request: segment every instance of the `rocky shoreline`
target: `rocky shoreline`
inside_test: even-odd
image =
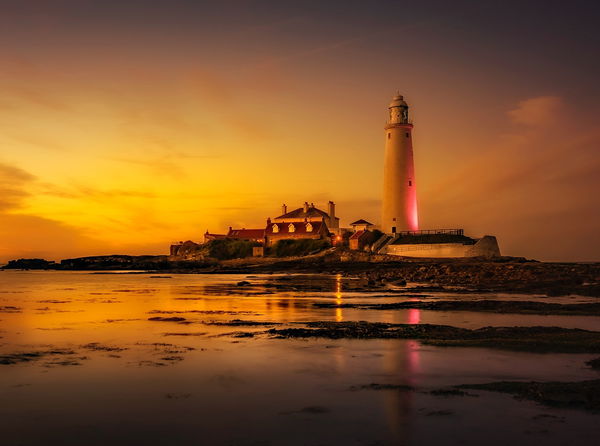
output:
[[[362,279],[362,290],[385,289],[391,284],[400,285],[408,282],[428,284],[434,286],[449,287],[458,292],[502,292],[536,294],[555,296],[574,294],[578,295],[600,297],[600,263],[562,263],[540,262],[521,258],[505,257],[493,258],[417,259],[378,255],[333,249],[315,255],[289,258],[251,258],[222,261],[213,260],[187,261],[165,256],[99,256],[63,260],[59,265],[49,262],[43,267],[30,268],[37,269],[102,271],[119,270],[145,272],[201,274],[283,274],[288,273],[335,274]],[[6,264],[5,269],[28,269],[28,258]]]

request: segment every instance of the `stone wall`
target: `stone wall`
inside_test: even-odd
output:
[[[406,244],[388,245],[385,249],[385,254],[392,255],[410,257],[433,258],[479,257],[493,257],[500,256],[500,252],[496,238],[493,236],[485,236],[477,241],[474,245],[467,245],[460,243],[443,243],[421,244]]]

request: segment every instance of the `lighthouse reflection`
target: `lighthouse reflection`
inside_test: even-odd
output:
[[[412,340],[407,340],[396,344],[396,348],[390,349],[383,359],[382,367],[385,374],[390,376],[390,383],[414,387],[418,385],[418,376],[420,372],[419,342]],[[417,417],[415,405],[416,392],[398,390],[398,391],[383,392],[382,396],[387,422],[391,433],[396,437],[400,438],[409,443],[413,432],[413,425]],[[420,310],[412,309],[407,312],[404,323],[413,324],[418,324],[421,318]]]
[[[381,363],[373,368],[383,371],[382,378],[386,380],[379,384],[397,384],[407,388],[380,392],[389,431],[391,435],[405,442],[410,443],[413,431],[413,425],[417,416],[415,408],[415,392],[406,390],[418,385],[418,376],[420,372],[419,343],[413,340],[400,341],[402,342],[393,341],[393,347],[386,350],[385,354],[381,356]],[[335,296],[336,302],[335,319],[338,323],[344,320],[343,307],[343,297],[342,277],[338,274],[336,278]],[[407,311],[398,313],[399,317],[394,319],[393,323],[419,324],[421,320],[421,311],[417,309],[410,309]],[[338,366],[344,366],[343,355],[338,351],[335,355],[335,361]]]

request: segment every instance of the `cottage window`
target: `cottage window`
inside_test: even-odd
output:
[[[295,227],[293,223],[288,226],[288,231],[291,233],[295,232]]]
[[[312,232],[313,231],[313,227],[311,223],[307,223],[306,227],[306,231],[308,232]]]
[[[272,226],[272,231],[273,233],[277,233],[279,232],[279,228],[277,224],[276,224]]]

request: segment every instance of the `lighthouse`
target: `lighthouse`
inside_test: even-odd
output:
[[[389,106],[389,119],[385,127],[385,146],[382,215],[381,230],[389,235],[402,231],[418,231],[418,217],[412,139],[413,124],[409,118],[408,105],[402,96],[398,94],[392,100]]]

